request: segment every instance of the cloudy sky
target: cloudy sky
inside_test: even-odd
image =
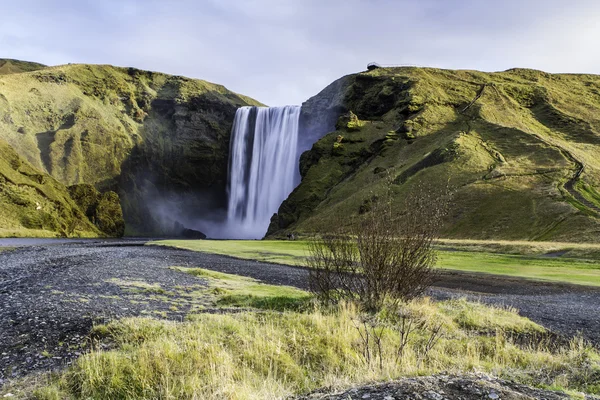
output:
[[[368,62],[496,71],[518,66],[540,69],[551,72],[579,72],[600,73],[600,1],[593,0],[220,0],[21,0],[2,1],[0,19],[0,57],[29,60],[51,65],[70,63],[96,63],[129,66],[198,78],[218,83],[270,105],[299,104],[342,75],[363,70]]]

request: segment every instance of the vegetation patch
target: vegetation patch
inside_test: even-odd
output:
[[[0,237],[95,237],[103,235],[90,221],[71,198],[66,187],[46,174],[36,169],[19,155],[7,143],[0,139],[0,205]]]
[[[112,351],[94,351],[81,357],[74,366],[35,392],[39,399],[88,399],[196,398],[219,399],[282,398],[321,387],[342,388],[351,385],[394,378],[443,372],[459,373],[476,370],[538,386],[594,392],[598,390],[595,378],[600,370],[600,357],[594,349],[577,340],[568,347],[556,351],[534,346],[523,348],[509,339],[509,332],[539,332],[541,328],[523,319],[510,310],[488,309],[487,328],[493,331],[492,335],[479,335],[479,326],[470,326],[465,320],[476,320],[481,311],[465,302],[442,303],[438,305],[427,300],[417,300],[403,305],[398,314],[376,316],[378,324],[372,325],[351,306],[303,313],[263,311],[226,315],[203,314],[192,316],[185,322],[173,322],[142,318],[127,319],[96,328],[97,332],[117,345]],[[405,343],[402,338],[401,320],[413,324]],[[376,338],[375,342],[364,342],[365,329]]]
[[[302,182],[281,206],[267,233],[268,238],[284,237],[288,231],[306,234],[322,233],[344,220],[346,225],[357,224],[363,199],[387,191],[388,174],[395,179],[392,196],[397,206],[415,190],[414,181],[440,187],[448,185],[455,196],[449,215],[444,221],[442,236],[454,239],[505,240],[550,240],[566,242],[597,242],[599,226],[600,165],[595,155],[599,150],[600,80],[597,76],[569,74],[549,74],[538,71],[518,69],[495,73],[404,67],[400,68],[381,68],[348,76],[332,84],[303,105],[305,134],[331,131],[313,145],[303,156],[301,162]],[[332,151],[333,139],[343,135],[343,152],[338,147]],[[365,122],[359,129],[349,129],[348,123],[354,121]],[[383,175],[372,171],[387,171]]]
[[[295,241],[267,240],[255,241],[247,240],[162,240],[150,242],[149,245],[154,245],[167,246],[195,251],[205,252],[246,259],[292,265],[303,265],[304,261],[308,255],[307,242],[299,240]]]
[[[438,267],[453,270],[512,276],[543,281],[562,282],[583,285],[600,286],[600,263],[596,260],[578,260],[560,259],[548,257],[535,257],[495,254],[475,252],[441,251],[439,255]]]
[[[203,278],[208,279],[210,293],[216,296],[215,304],[222,306],[235,307],[247,307],[282,311],[285,310],[298,310],[308,305],[310,297],[306,292],[292,287],[263,284],[255,279],[198,268],[173,267],[173,269]]]
[[[252,279],[202,269],[173,267],[173,269],[194,275],[209,282],[208,292],[214,294],[219,301],[227,296],[245,296],[245,301],[228,303],[245,307],[245,311],[231,314],[193,313],[180,322],[151,318],[129,318],[94,327],[93,335],[98,346],[82,356],[67,370],[39,378],[12,382],[0,391],[0,395],[9,390],[18,398],[57,399],[144,399],[148,398],[219,399],[285,398],[324,387],[339,389],[359,384],[396,379],[401,377],[446,373],[461,374],[475,370],[534,386],[599,394],[600,354],[578,338],[563,346],[551,346],[534,341],[524,344],[518,338],[524,335],[545,335],[544,328],[518,315],[515,310],[458,300],[436,302],[423,298],[386,306],[376,313],[364,314],[349,302],[328,307],[316,306],[296,308],[297,300],[309,301],[310,295],[297,289],[262,284]],[[129,288],[156,290],[158,286],[139,281],[114,282]],[[110,343],[110,350],[106,350],[101,343]]]
[[[566,243],[457,240],[444,240],[437,241],[439,246],[437,268],[520,277],[535,280],[570,283],[583,285],[600,286],[600,246],[593,244]],[[162,245],[247,259],[291,265],[305,265],[308,255],[308,241],[280,241],[270,240],[254,241],[168,240],[151,242],[151,245]],[[573,258],[568,257],[569,252]]]

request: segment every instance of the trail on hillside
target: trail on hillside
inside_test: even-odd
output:
[[[535,132],[528,132],[546,145],[555,149],[561,153],[561,155],[574,165],[574,171],[572,176],[567,182],[562,185],[563,189],[579,203],[596,214],[597,217],[600,217],[600,207],[585,198],[575,187],[576,184],[585,170],[585,164],[580,160],[569,150],[563,146]],[[459,114],[466,116],[467,131],[471,131],[470,121],[475,117],[464,114],[468,110],[482,97],[489,84],[482,83],[475,96],[470,103],[461,110],[460,110]],[[497,89],[494,91],[500,96],[501,96]]]

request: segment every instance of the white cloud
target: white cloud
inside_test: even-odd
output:
[[[500,2],[469,0],[245,0],[105,1],[101,2],[21,0],[4,6],[0,21],[0,57],[11,57],[53,64],[73,62],[110,63],[196,77],[219,83],[270,105],[300,103],[342,75],[364,69],[367,62],[376,61],[386,64],[413,64],[436,67],[499,70],[517,66],[537,68],[553,72],[583,72],[600,73],[600,54],[596,50],[596,38],[600,37],[600,2],[584,0],[572,0],[566,6],[563,0],[508,0]]]

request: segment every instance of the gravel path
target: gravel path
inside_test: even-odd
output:
[[[30,372],[51,369],[69,364],[87,348],[87,336],[93,324],[116,318],[145,315],[180,320],[190,311],[207,309],[210,305],[209,299],[198,295],[198,289],[205,288],[205,281],[168,268],[172,266],[199,267],[248,276],[273,284],[282,284],[305,288],[307,273],[305,269],[238,259],[223,256],[159,247],[143,246],[144,241],[89,242],[27,247],[0,254],[0,387],[7,378],[23,376]],[[562,334],[571,335],[581,331],[585,337],[600,344],[600,289],[577,286],[534,283],[522,280],[461,273],[445,273],[430,294],[437,298],[467,297],[489,303],[509,305],[520,309],[522,314]]]

